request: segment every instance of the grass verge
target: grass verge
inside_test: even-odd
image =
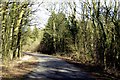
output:
[[[9,64],[6,65],[2,65],[2,74],[0,76],[2,76],[2,80],[22,80],[20,79],[24,77],[24,75],[25,75],[32,71],[33,71],[33,70],[37,65],[38,63],[37,58],[29,56],[28,55],[26,59],[25,57],[27,56],[24,56],[24,57],[18,60],[10,61]]]
[[[119,80],[120,78],[119,76],[116,76],[103,70],[100,66],[93,64],[85,63],[79,62],[81,61],[76,61],[70,57],[65,56],[61,55],[63,56],[57,55],[52,55],[58,58],[62,59],[70,64],[71,64],[76,67],[82,71],[84,71],[88,73],[89,73],[89,75],[97,80]]]

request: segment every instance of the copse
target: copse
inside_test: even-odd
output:
[[[7,58],[11,59],[19,57],[21,57],[22,46],[23,46],[21,41],[22,41],[23,30],[22,30],[26,24],[27,26],[28,24],[28,20],[29,20],[28,18],[30,14],[30,6],[31,6],[29,2],[12,2],[6,1],[8,2],[1,2],[0,5],[1,5],[0,10],[1,10],[0,13],[1,11],[0,15],[1,14],[0,18],[2,23],[1,24],[2,31],[1,35],[2,49],[1,47],[2,51],[2,56],[3,60],[7,59]]]
[[[59,10],[62,11],[61,13],[56,11],[57,10],[52,10],[51,15],[48,20],[48,22],[45,28],[45,32],[43,40],[41,43],[42,43],[42,49],[44,52],[52,54],[52,52],[56,54],[59,54],[60,52],[64,55],[69,54],[68,57],[70,57],[75,60],[80,61],[84,63],[89,63],[94,64],[100,66],[104,71],[104,69],[109,71],[110,70],[115,69],[113,70],[118,70],[120,66],[120,23],[119,16],[120,8],[118,4],[120,2],[116,0],[110,0],[108,3],[106,0],[102,2],[102,0],[90,0],[92,1],[87,0],[86,2],[82,1],[79,2],[81,3],[77,3],[73,1],[67,3],[61,6],[67,6],[66,10]]]

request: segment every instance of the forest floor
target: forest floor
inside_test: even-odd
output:
[[[20,59],[15,60],[11,61],[8,62],[7,65],[3,65],[1,66],[2,68],[1,72],[2,71],[1,73],[3,74],[0,74],[2,80],[22,80],[22,79],[24,76],[26,74],[33,70],[37,65],[37,59],[35,57],[26,55],[24,56]]]
[[[107,72],[103,70],[100,66],[96,66],[94,63],[93,65],[86,63],[81,63],[77,61],[75,61],[68,57],[60,56],[56,56],[59,58],[64,60],[70,64],[71,64],[83,71],[88,72],[86,73],[91,74],[89,75],[97,80],[120,80],[120,76],[118,77],[117,77],[113,74]]]
[[[114,76],[104,72],[97,66],[93,66],[86,64],[82,64],[69,59],[70,58],[63,57],[59,57],[57,58],[56,56],[54,57],[46,55],[40,55],[38,56],[42,58],[38,59],[38,57],[32,55],[30,56],[27,55],[25,56],[19,60],[10,62],[11,63],[7,66],[3,65],[2,68],[2,75],[1,74],[0,76],[2,76],[2,79],[3,80],[24,80],[21,78],[24,78],[26,80],[26,75],[28,79],[28,76],[35,75],[37,74],[39,76],[42,74],[39,74],[41,72],[37,73],[36,73],[35,69],[38,69],[38,67],[42,69],[40,70],[45,70],[41,68],[45,67],[50,68],[51,68],[51,64],[54,64],[56,65],[57,64],[58,67],[54,66],[53,65],[51,70],[56,70],[52,68],[56,67],[57,71],[59,68],[61,69],[63,69],[63,67],[66,68],[66,66],[64,66],[61,68],[59,67],[63,66],[61,65],[68,64],[66,65],[70,67],[69,70],[73,68],[74,70],[78,70],[79,71],[78,73],[81,73],[79,72],[83,73],[83,74],[78,75],[77,73],[78,76],[84,75],[83,76],[86,77],[86,74],[85,76],[84,73],[85,71],[85,75],[87,72],[88,75],[96,80],[117,80],[119,79],[114,77]],[[57,74],[55,73],[53,74],[53,72],[49,71],[46,72],[49,73],[47,72],[51,73],[47,76],[51,76],[52,73],[54,78],[55,76],[54,74]],[[46,60],[48,61],[49,59],[49,63],[51,62],[53,63],[49,64],[44,62],[45,59]],[[53,58],[55,62],[58,61],[56,62],[58,63],[54,63],[50,60],[53,60]],[[58,73],[60,73],[61,72],[57,73],[58,75],[62,75]],[[64,70],[60,70],[58,71],[62,71]],[[71,73],[73,74],[74,74],[76,73]],[[67,76],[66,73],[65,76]],[[69,75],[73,76],[71,74]],[[42,59],[43,59],[43,60],[39,60]],[[60,62],[59,60],[60,58]],[[73,72],[72,70],[71,72]],[[41,61],[43,62],[40,62]],[[63,75],[63,72],[62,73]]]

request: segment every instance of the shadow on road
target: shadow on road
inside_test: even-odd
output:
[[[51,78],[55,78],[53,77],[58,78],[80,78],[80,80],[82,79],[85,80],[92,80],[94,79],[89,76],[91,76],[97,79],[98,80],[107,80],[112,79],[117,80],[117,78],[110,74],[103,72],[104,71],[101,67],[97,66],[88,65],[74,62],[72,61],[60,58],[53,57],[49,55],[41,54],[37,54],[25,53],[25,54],[38,57],[39,58],[43,59],[43,61],[39,60],[41,62],[37,63],[41,66],[38,66],[38,68],[36,72],[35,71],[31,72],[34,74],[32,74],[34,77],[37,76],[45,76],[50,79]],[[40,68],[42,71],[41,73],[39,70]],[[44,67],[45,69],[42,68]],[[28,73],[30,74],[32,73]]]
[[[85,72],[79,70],[81,69],[78,69],[72,65],[61,59],[56,58],[48,55],[40,54],[35,54],[25,53],[25,54],[38,57],[38,61],[39,60],[37,68],[33,71],[27,74],[26,77],[29,78],[34,78],[32,79],[36,78],[40,79],[41,78],[45,78],[55,80],[53,79],[62,80],[60,79],[65,80],[72,80],[76,78],[79,78],[79,80],[96,80],[92,78]]]

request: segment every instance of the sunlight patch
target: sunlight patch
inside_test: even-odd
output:
[[[23,61],[25,61],[31,58],[33,56],[27,56],[29,55],[25,56],[22,58],[20,59]]]
[[[70,72],[67,70],[57,70],[60,72]]]

